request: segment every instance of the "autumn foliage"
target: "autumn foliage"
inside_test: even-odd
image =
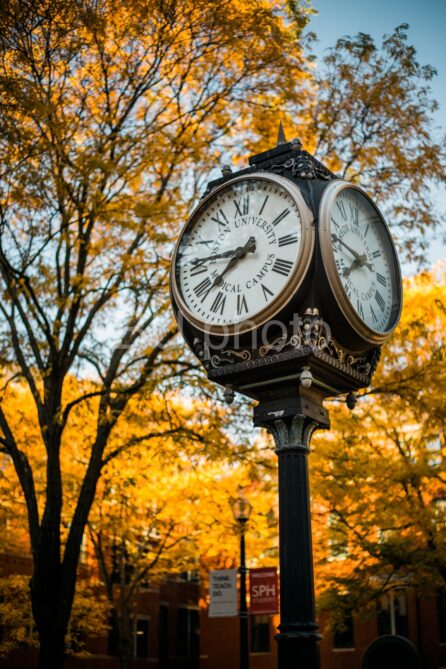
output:
[[[265,494],[252,527],[255,538],[262,541],[262,559],[273,551],[275,508],[271,459],[250,440],[231,437],[226,424],[235,414],[215,408],[215,396],[179,337],[168,306],[167,276],[173,244],[184,218],[222,157],[245,161],[246,153],[269,148],[275,139],[278,115],[282,115],[288,132],[301,135],[308,149],[317,148],[318,157],[357,182],[366,178],[370,193],[384,199],[383,182],[391,193],[389,208],[400,243],[413,256],[418,255],[412,234],[433,224],[426,214],[430,179],[439,177],[445,151],[431,132],[429,82],[433,72],[418,65],[402,28],[383,42],[384,54],[364,35],[338,42],[320,75],[311,70],[304,54],[302,33],[311,12],[306,3],[262,0],[187,1],[109,0],[11,0],[0,7],[0,419],[2,518],[20,517],[18,532],[6,534],[4,540],[29,548],[33,565],[30,592],[32,612],[40,643],[39,669],[61,669],[75,596],[77,571],[87,529],[105,577],[111,566],[104,544],[110,542],[111,518],[115,519],[116,541],[136,563],[135,575],[168,566],[177,546],[189,546],[191,557],[201,536],[204,560],[220,561],[205,529],[217,519],[231,524],[223,498],[241,483]],[[418,368],[404,337],[387,350],[395,371],[376,382],[395,394],[396,380],[417,397],[417,410],[433,401],[434,393],[417,396]],[[195,490],[200,490],[206,511],[197,522]],[[222,557],[223,564],[232,561],[236,536]],[[371,410],[379,396],[375,393],[361,405]],[[411,360],[414,376],[404,376],[405,360]],[[414,342],[421,352],[425,323]],[[233,481],[231,468],[237,458],[242,464]],[[321,478],[319,497],[331,498]],[[405,422],[412,419],[414,408],[406,404]],[[366,420],[386,421],[380,412]],[[340,432],[353,424],[339,420]],[[131,512],[135,528],[124,521]],[[150,516],[144,526],[141,508]]]
[[[336,619],[347,609],[358,609],[378,599],[381,595],[413,586],[419,593],[430,593],[446,586],[445,540],[446,518],[443,502],[446,496],[445,458],[446,454],[444,397],[446,390],[446,361],[445,350],[446,312],[445,274],[441,267],[406,280],[404,308],[400,325],[383,351],[383,361],[375,377],[373,387],[364,392],[357,408],[351,414],[344,406],[334,405],[331,411],[333,430],[317,439],[312,460],[318,586],[321,606],[328,609]]]

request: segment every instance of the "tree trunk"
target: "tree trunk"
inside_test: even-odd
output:
[[[40,644],[38,669],[62,669],[64,665],[65,637],[72,602],[66,602],[63,607],[61,568],[59,558],[59,550],[58,541],[51,533],[47,532],[39,553],[35,558],[34,571],[31,581],[31,599],[34,619],[38,630]]]
[[[56,628],[53,630],[49,629],[39,633],[40,639],[39,658],[38,669],[63,669],[64,663],[65,650],[64,631]]]

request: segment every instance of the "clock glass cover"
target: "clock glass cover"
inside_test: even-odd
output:
[[[181,234],[174,253],[171,278],[172,290],[180,309],[189,321],[199,328],[217,334],[248,331],[272,318],[294,295],[305,275],[310,261],[314,243],[312,216],[298,188],[287,179],[274,175],[257,175],[237,177],[212,191],[200,204],[191,216]]]
[[[323,261],[337,302],[344,314],[359,334],[372,343],[378,343],[393,330],[398,321],[401,308],[401,279],[399,265],[395,249],[387,226],[380,212],[370,199],[361,189],[341,181],[336,181],[328,186],[321,201],[320,220],[320,238]]]

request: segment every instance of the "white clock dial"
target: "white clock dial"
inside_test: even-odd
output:
[[[366,326],[366,333],[377,333],[383,335],[390,332],[395,326],[399,317],[401,297],[399,266],[389,231],[381,215],[369,198],[356,187],[349,186],[342,182],[336,182],[330,186],[326,199],[326,206],[321,205],[321,246],[325,265],[333,284],[335,296],[348,319],[352,312],[357,321]]]
[[[298,269],[304,246],[308,247],[309,212],[297,188],[285,179],[271,175],[239,177],[219,188],[204,201],[193,214],[181,236],[175,253],[173,285],[182,304],[199,326],[210,326],[214,332],[222,333],[225,327],[245,323],[244,329],[251,329],[259,323],[259,313],[267,318],[273,305],[280,309],[292,295],[297,279],[302,273],[302,268]]]

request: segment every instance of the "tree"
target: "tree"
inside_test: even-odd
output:
[[[383,210],[400,249],[410,258],[423,263],[429,239],[425,231],[434,231],[442,219],[431,198],[431,186],[444,180],[446,152],[445,139],[434,125],[432,112],[439,106],[432,98],[429,83],[437,72],[429,65],[423,66],[418,63],[414,46],[407,43],[407,24],[402,24],[390,35],[384,36],[381,48],[377,46],[371,36],[364,33],[339,39],[324,59],[321,67],[315,70],[316,93],[306,108],[298,131],[306,146],[341,177],[363,186]]]
[[[198,416],[208,424],[200,431],[209,439],[210,445],[197,439],[192,439],[192,429],[188,435],[176,433],[172,436],[147,440],[136,449],[124,449],[104,470],[89,520],[88,529],[108,598],[115,651],[123,669],[133,666],[134,630],[141,589],[148,583],[159,582],[175,573],[186,571],[201,572],[201,580],[206,585],[208,569],[237,565],[239,558],[239,528],[234,526],[230,502],[241,485],[250,497],[254,507],[248,530],[248,546],[251,562],[269,560],[276,543],[277,515],[274,511],[275,485],[274,469],[269,462],[271,456],[259,443],[249,449],[234,448],[221,429],[221,424],[214,403],[184,402],[177,398],[177,409],[181,425],[191,427]],[[155,413],[151,421],[159,426],[162,418]],[[143,467],[146,462],[151,462],[150,468]]]
[[[444,398],[446,374],[445,342],[446,298],[444,275],[425,273],[406,281],[404,310],[401,323],[384,351],[384,360],[374,380],[374,386],[363,394],[357,410],[350,416],[346,409],[337,408],[332,414],[334,421],[332,434],[320,437],[315,452],[313,465],[318,553],[321,605],[337,615],[346,607],[358,609],[374,601],[382,594],[411,586],[420,592],[446,587],[445,533],[446,523],[442,501],[446,496],[446,447]],[[335,552],[340,545],[343,553]]]
[[[88,523],[88,535],[91,539],[108,600],[115,650],[123,669],[132,666],[134,647],[134,628],[141,590],[147,583],[162,580],[168,573],[198,569],[199,541],[202,533],[212,531],[209,517],[218,485],[216,479],[219,472],[227,465],[234,466],[235,452],[219,429],[217,410],[201,401],[184,403],[177,397],[177,420],[184,429],[169,436],[166,429],[162,438],[145,439],[137,448],[121,448],[119,453],[104,469]],[[199,423],[205,419],[207,426],[201,430],[215,447],[203,447],[206,443],[196,429],[193,434],[193,422]],[[145,424],[150,423],[159,430],[162,418],[157,411],[147,420],[147,402],[144,408]],[[152,398],[152,405],[161,404],[160,399]],[[184,428],[189,424],[191,429],[186,436]],[[132,440],[136,436],[131,428]],[[221,453],[215,457],[217,447]]]
[[[0,408],[1,443],[12,459],[26,502],[34,570],[31,582],[32,609],[40,640],[40,668],[63,666],[64,642],[72,607],[81,542],[102,470],[113,454],[106,448],[130,400],[141,390],[159,387],[193,367],[174,338],[177,331],[167,310],[166,278],[172,239],[220,142],[234,132],[239,117],[246,119],[263,113],[261,104],[278,105],[283,96],[292,97],[303,71],[298,39],[304,16],[286,17],[285,6],[272,7],[266,0],[228,0],[220,4],[202,0],[178,4],[170,0],[112,2],[15,0],[2,6],[0,17],[2,75],[0,85],[0,255],[2,360],[10,365],[5,384],[17,374],[24,378],[33,396],[42,439],[46,478],[43,489],[36,489],[35,476],[24,445],[4,410]],[[64,435],[74,409],[85,401],[92,408],[95,427],[82,464],[82,482],[65,539],[61,527],[65,491],[61,471]],[[85,379],[84,390],[67,401],[65,393],[69,373]]]
[[[257,535],[254,557],[262,547],[269,546],[276,525],[268,521],[269,531],[265,532],[266,505],[271,504],[272,478],[262,463],[266,455],[258,445],[233,444],[227,437],[226,411],[211,402],[186,398],[177,393],[147,395],[143,392],[130,400],[119,424],[119,430],[111,434],[106,454],[107,462],[104,466],[90,514],[78,574],[78,583],[65,646],[69,654],[82,652],[84,632],[90,637],[103,634],[108,618],[113,622],[121,666],[130,667],[133,658],[134,626],[141,588],[147,581],[162,580],[168,573],[201,568],[198,558],[201,554],[208,567],[223,559],[236,563],[238,548],[228,502],[239,484],[250,487],[250,495],[259,497],[259,487],[264,492],[255,503],[256,512],[249,529]],[[72,512],[82,485],[84,467],[95,432],[94,404],[99,401],[95,397],[75,405],[65,428],[61,456],[61,468],[64,485],[64,503],[61,516],[61,540],[63,546],[70,527]],[[32,396],[25,383],[17,380],[10,383],[3,395],[2,407],[10,425],[24,447],[38,491],[45,489],[45,469],[42,465],[44,448]],[[36,633],[24,634],[33,628],[28,590],[29,576],[10,577],[6,571],[0,579],[0,593],[3,598],[0,615],[6,626],[0,652],[5,652],[17,645],[31,646],[37,642]],[[25,505],[18,494],[11,457],[3,453],[0,471],[0,518],[3,528],[0,538],[0,551],[26,556],[29,552]],[[65,401],[78,396],[81,381],[68,376],[65,391]],[[94,599],[95,606],[88,606],[88,595]],[[92,543],[98,566],[91,555]],[[229,531],[233,541],[226,540]]]
[[[21,648],[38,648],[38,636],[35,628],[29,593],[29,577],[17,573],[0,578],[0,622],[2,629],[2,637],[0,643],[0,656],[8,656],[9,652]],[[105,609],[105,599],[98,584],[91,579],[87,580],[81,578],[78,583],[65,642],[66,656],[81,656],[85,654],[84,645],[87,637],[102,636],[108,629],[104,613]]]

